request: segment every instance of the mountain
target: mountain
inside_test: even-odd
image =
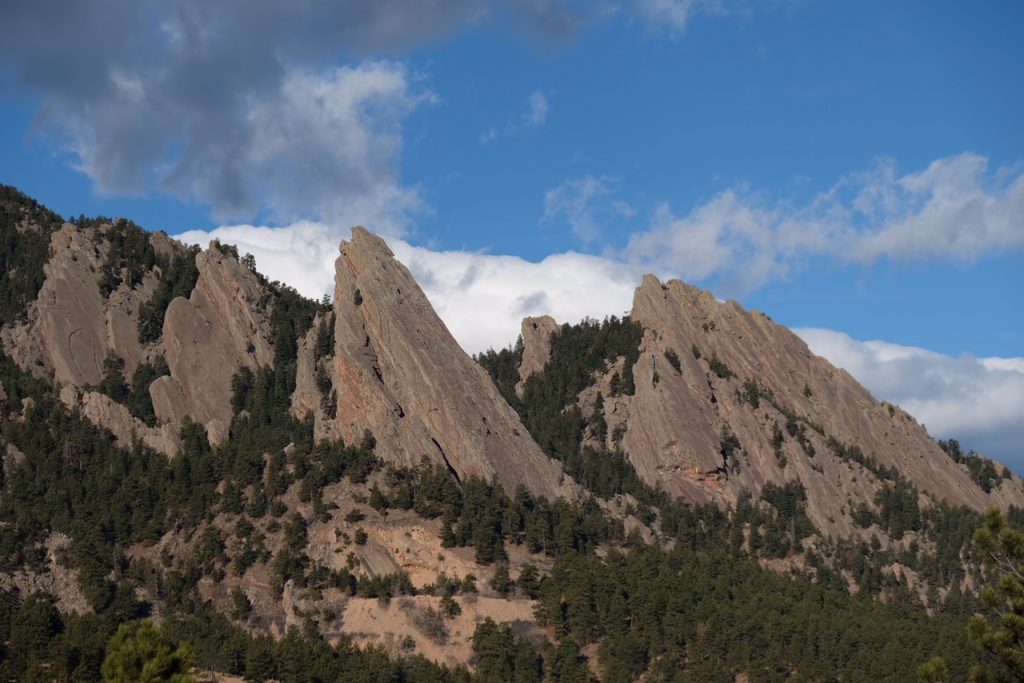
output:
[[[876,400],[852,376],[812,353],[801,339],[762,313],[747,311],[734,302],[720,303],[711,294],[676,280],[663,283],[647,275],[636,292],[630,318],[644,328],[639,356],[633,368],[635,394],[604,403],[604,416],[612,433],[624,426],[621,447],[645,482],[692,501],[733,504],[746,492],[758,496],[766,484],[799,481],[806,491],[808,517],[824,534],[842,538],[858,531],[853,515],[862,504],[874,509],[877,496],[887,485],[910,484],[921,492],[923,504],[940,501],[981,511],[992,505],[1023,505],[1021,482],[1003,467],[1001,476],[983,487],[945,453],[913,418],[898,407]],[[582,398],[584,413],[593,408]]]
[[[644,277],[629,317],[561,326],[549,317],[526,319],[516,345],[471,358],[459,347],[415,281],[382,239],[359,227],[340,245],[333,301],[313,302],[260,274],[252,258],[216,241],[203,251],[120,219],[63,219],[12,188],[3,187],[0,305],[0,549],[0,640],[15,638],[0,654],[0,670],[17,679],[48,667],[90,678],[116,626],[153,615],[176,641],[191,642],[202,665],[214,671],[302,680],[317,664],[332,677],[388,671],[411,678],[466,678],[536,680],[720,677],[776,680],[776,669],[811,677],[910,677],[923,654],[946,654],[954,671],[965,673],[973,654],[956,652],[982,572],[969,540],[989,505],[1021,515],[1024,484],[1004,466],[933,440],[909,414],[881,401],[767,317],[680,282]],[[18,624],[45,617],[38,644],[15,643]],[[818,634],[796,649],[782,646],[795,630]],[[895,645],[883,643],[895,628],[914,633]]]

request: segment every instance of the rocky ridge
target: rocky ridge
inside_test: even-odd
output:
[[[231,404],[231,378],[244,366],[252,370],[273,363],[273,346],[269,338],[270,294],[252,271],[240,264],[237,256],[223,251],[215,241],[208,250],[197,255],[198,280],[189,298],[178,297],[171,301],[164,318],[162,344],[170,375],[155,380],[150,388],[154,408],[160,421],[178,424],[187,416],[206,426],[211,442],[217,444],[226,440],[233,411]]]
[[[579,490],[563,476],[559,465],[545,456],[483,370],[458,345],[404,265],[397,261],[383,240],[359,227],[353,229],[351,241],[343,242],[336,263],[333,354],[329,361],[329,372],[336,399],[335,416],[328,416],[315,396],[309,356],[312,336],[303,341],[306,359],[300,357],[299,389],[292,404],[300,413],[313,407],[321,431],[354,443],[368,429],[375,437],[379,455],[389,462],[412,467],[424,460],[445,465],[459,481],[473,476],[498,482],[510,493],[521,484],[535,494],[551,498],[576,496]]]
[[[734,302],[720,303],[709,293],[676,280],[663,283],[649,274],[636,291],[631,319],[645,328],[640,355],[633,369],[636,390],[632,396],[614,395],[608,379],[622,368],[613,366],[579,397],[584,414],[591,414],[598,391],[605,397],[603,409],[608,428],[607,449],[622,448],[644,482],[696,503],[734,504],[744,492],[757,496],[766,484],[799,480],[807,492],[807,513],[819,530],[836,537],[878,533],[878,528],[860,529],[851,517],[861,503],[877,510],[876,493],[899,477],[923,491],[922,505],[938,500],[980,511],[991,505],[1024,505],[1024,485],[1007,470],[990,494],[982,490],[964,470],[940,449],[921,425],[898,407],[876,400],[852,376],[812,353],[800,338],[762,313],[747,311]],[[524,332],[522,375],[536,373],[534,358],[547,354],[551,342]]]
[[[332,308],[303,303],[297,339],[284,339],[276,314],[288,310],[284,289],[257,274],[250,260],[215,242],[198,254],[157,233],[145,238],[156,253],[193,258],[197,276],[185,295],[165,301],[157,336],[140,342],[142,311],[168,276],[159,265],[110,289],[111,225],[65,225],[53,231],[42,287],[24,316],[0,321],[6,356],[52,385],[41,394],[48,406],[53,396],[130,447],[139,441],[178,460],[168,463],[141,448],[115,457],[168,468],[157,481],[195,483],[160,493],[173,505],[166,524],[135,532],[122,548],[134,569],[187,576],[200,598],[250,632],[282,638],[290,627],[315,626],[325,638],[380,645],[397,657],[418,653],[440,663],[472,665],[474,629],[486,618],[512,622],[539,641],[563,635],[538,615],[536,595],[499,585],[499,569],[518,579],[537,569],[556,581],[559,556],[545,547],[571,527],[570,515],[589,509],[607,513],[608,536],[588,535],[588,553],[607,559],[637,556],[637,543],[682,548],[684,536],[665,521],[682,508],[640,493],[586,493],[545,455],[483,369],[460,349],[411,276],[381,239],[358,227],[340,249]],[[605,426],[600,446],[623,451],[644,482],[688,501],[736,507],[736,517],[696,510],[697,520],[725,520],[738,548],[763,530],[739,514],[747,493],[771,519],[780,519],[758,495],[771,485],[799,482],[806,491],[806,511],[819,531],[770,556],[745,546],[765,567],[821,580],[813,555],[837,549],[826,537],[881,542],[879,553],[933,543],[923,532],[891,536],[853,521],[856,508],[879,508],[877,494],[905,480],[919,489],[922,508],[940,500],[978,510],[990,504],[1021,505],[1021,480],[1007,475],[988,494],[905,413],[873,398],[847,374],[810,353],[801,340],[768,319],[679,282],[647,277],[638,289],[631,318],[644,328],[638,360],[613,359],[576,398],[583,416],[594,415],[600,394]],[[541,496],[570,499],[497,538],[499,552],[462,527],[462,521],[488,519],[487,498],[469,477],[497,480],[511,496],[519,485]],[[403,497],[436,486],[385,466],[359,477],[357,456],[341,457],[316,439],[359,442],[368,431],[377,439],[371,454],[396,465],[440,464],[436,477],[465,495],[458,515]],[[77,585],[90,565],[66,565],[70,539],[52,533],[36,544],[36,566],[0,573],[0,587],[22,594]],[[520,365],[500,391],[512,401],[565,347],[551,344],[560,326],[546,316],[524,320]],[[251,425],[261,410],[239,409],[235,387],[243,367],[272,387],[290,387],[273,395],[275,446]],[[127,383],[141,367],[159,368],[160,377],[141,383],[156,414],[144,420],[106,388],[114,358]],[[972,581],[957,575],[922,580],[902,561],[885,559],[879,570],[932,605],[927,589]],[[20,398],[21,374],[0,389],[0,418],[25,424],[33,414],[34,399]],[[46,459],[23,442],[0,443],[3,474]],[[600,589],[578,595],[559,590],[548,614],[592,606]],[[187,418],[198,421],[221,450],[200,448],[192,430],[185,441],[197,450],[181,453],[180,428]],[[89,611],[92,600],[76,589],[59,595],[61,611]],[[161,619],[161,595],[148,580],[131,588]],[[412,585],[374,597],[373,581],[404,576]],[[852,588],[870,585],[840,564],[837,551],[832,567]],[[137,479],[127,479],[119,508],[134,511]],[[597,676],[600,644],[593,640],[583,652]],[[524,520],[531,504],[494,518]],[[453,597],[443,585],[451,578],[464,587]],[[447,598],[462,612],[441,618]],[[190,455],[200,474],[190,481]],[[91,579],[105,582],[105,565]],[[64,472],[60,456],[49,469]]]

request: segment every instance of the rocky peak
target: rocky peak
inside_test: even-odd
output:
[[[551,352],[551,336],[559,327],[558,323],[551,316],[545,315],[538,317],[528,317],[523,320],[521,326],[521,334],[523,345],[523,354],[518,370],[520,379],[515,388],[517,395],[522,396],[525,383],[529,377],[542,371],[550,358]]]
[[[232,417],[231,380],[241,367],[253,369],[272,364],[274,355],[270,334],[270,295],[253,272],[239,262],[237,256],[213,241],[208,250],[195,256],[199,277],[189,298],[179,297],[171,301],[164,318],[162,343],[170,375],[159,378],[152,384],[150,391],[157,416],[161,421],[179,423],[187,416],[205,425],[212,441],[219,442],[225,438]]]
[[[903,411],[876,400],[847,373],[812,353],[800,338],[762,313],[747,311],[734,302],[720,303],[709,293],[674,279],[665,283],[648,274],[636,291],[631,318],[645,327],[640,357],[634,368],[636,391],[629,401],[628,419],[622,445],[643,480],[691,500],[733,502],[744,490],[757,494],[767,482],[781,484],[797,478],[807,490],[809,516],[825,532],[844,536],[854,532],[850,517],[858,502],[873,507],[877,490],[898,475],[936,499],[981,510],[993,502],[935,443],[924,429]],[[1015,486],[1013,498],[1024,501],[1020,486]]]
[[[460,480],[473,476],[496,480],[511,493],[520,483],[536,494],[553,498],[575,492],[563,477],[560,465],[545,456],[491,382],[486,372],[460,348],[404,265],[397,261],[383,239],[359,227],[353,229],[351,241],[342,242],[336,265],[334,309],[335,317],[335,343],[330,375],[337,398],[335,417],[328,420],[331,432],[352,442],[369,429],[377,439],[377,454],[394,463],[415,466],[424,458],[445,465]]]

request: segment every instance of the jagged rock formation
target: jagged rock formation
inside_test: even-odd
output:
[[[712,622],[735,624],[734,592],[723,600],[730,610],[699,616],[714,600],[702,589],[694,606],[676,609],[673,578],[712,590],[772,585],[752,565],[800,575],[779,591],[778,614],[806,611],[800,581],[819,583],[827,610],[842,602],[842,585],[898,602],[902,620],[910,590],[929,607],[953,614],[967,602],[947,597],[978,585],[964,530],[980,518],[969,510],[920,510],[938,501],[981,508],[1024,504],[1022,482],[984,461],[943,454],[910,416],[873,398],[848,375],[811,354],[802,341],[766,317],[682,284],[648,277],[637,291],[631,320],[560,327],[548,316],[524,320],[521,346],[472,360],[461,350],[412,278],[381,239],[357,227],[336,263],[334,307],[308,301],[255,273],[252,261],[215,242],[203,253],[122,222],[66,224],[53,215],[39,232],[0,213],[6,244],[35,236],[33,255],[10,262],[0,285],[0,334],[6,358],[0,360],[0,487],[4,557],[0,593],[55,592],[61,611],[96,611],[102,627],[138,599],[159,619],[180,614],[227,632],[209,611],[188,615],[189,606],[207,605],[251,633],[283,638],[290,628],[317,628],[328,642],[340,639],[485,671],[473,631],[484,618],[512,622],[516,634],[558,640],[555,661],[581,660],[564,638],[577,639],[594,675],[627,679],[671,675]],[[644,482],[685,500],[737,506],[731,511],[687,510],[637,482],[633,468]],[[893,526],[884,497],[900,486],[899,511],[917,515],[916,523]],[[196,431],[179,429],[187,417],[200,422],[219,449],[208,449]],[[378,459],[410,467],[425,460],[440,467],[411,472],[379,467]],[[245,651],[259,678],[266,642]],[[564,496],[576,505],[514,495],[519,485],[549,499]],[[235,632],[223,654],[241,672]],[[511,497],[473,481],[469,476],[497,481]],[[107,428],[121,448],[79,419]],[[537,444],[563,460],[577,484]],[[746,671],[731,664],[721,670],[740,679]],[[780,658],[774,670],[802,670]],[[138,443],[179,459],[167,462]],[[368,430],[377,443],[355,446]],[[664,615],[699,617],[690,625]],[[670,642],[653,639],[664,624]],[[635,652],[651,653],[645,670]],[[772,492],[768,484],[801,483]],[[523,413],[536,442],[510,404]]]
[[[733,503],[743,491],[757,494],[766,483],[798,479],[806,488],[808,515],[822,531],[844,537],[857,531],[850,518],[858,504],[875,507],[875,494],[893,471],[935,499],[980,510],[994,502],[1022,504],[1024,496],[1019,480],[1005,480],[990,497],[934,443],[923,427],[901,409],[878,401],[846,372],[813,354],[802,340],[761,313],[747,311],[734,302],[720,303],[709,293],[674,280],[664,284],[649,274],[636,291],[631,318],[645,327],[640,357],[634,368],[635,395],[604,402],[609,435],[624,427],[621,445],[643,480],[692,501]],[[593,405],[595,389],[583,395],[584,413]],[[859,455],[845,447],[858,447]]]
[[[231,396],[231,379],[242,366],[252,369],[272,364],[273,358],[269,319],[270,297],[253,272],[239,263],[237,257],[223,252],[217,243],[211,243],[210,248],[197,256],[198,281],[189,299],[179,297],[170,302],[165,316],[162,341],[166,360],[171,374],[155,381],[150,389],[157,417],[164,421],[179,423],[187,416],[205,425],[213,443],[220,443],[226,436],[232,415]]]
[[[153,295],[160,272],[149,270],[135,287],[123,283],[104,297],[99,281],[112,247],[108,238],[112,226],[84,227],[66,222],[50,239],[50,257],[44,267],[45,281],[22,322],[4,326],[0,333],[5,352],[23,368],[73,390],[68,394],[69,406],[82,410],[93,422],[114,432],[124,442],[136,437],[170,456],[177,452],[177,430],[186,416],[204,424],[213,443],[224,441],[232,417],[231,380],[238,368],[268,365],[273,362],[273,347],[269,339],[270,296],[253,272],[239,263],[237,257],[212,244],[209,250],[196,256],[199,278],[189,298],[177,297],[166,309],[161,338],[145,347],[139,340],[139,310]],[[156,414],[163,426],[149,429],[123,407],[90,389],[101,383],[107,357],[119,358],[127,381],[143,361],[164,355],[171,373],[155,380],[149,389]],[[167,259],[186,253],[183,246],[160,232],[147,235],[154,252]]]
[[[551,316],[546,315],[538,317],[527,317],[522,321],[521,330],[521,336],[523,343],[523,353],[522,360],[518,368],[520,379],[515,388],[517,395],[522,396],[526,380],[531,376],[542,371],[550,358],[551,352],[551,336],[559,327],[557,322]]]
[[[801,340],[760,313],[750,312],[675,280],[663,284],[650,275],[637,290],[631,318],[646,328],[639,359],[632,369],[636,389],[632,396],[614,395],[608,378],[623,368],[615,366],[579,397],[586,415],[601,392],[610,448],[621,446],[644,481],[694,501],[731,503],[744,491],[756,493],[766,484],[799,479],[807,489],[809,514],[822,529],[842,536],[856,532],[849,517],[861,502],[871,507],[888,471],[895,472],[935,499],[980,510],[990,504],[1024,504],[1018,480],[1004,477],[986,494],[934,444],[923,428],[900,409],[876,401],[851,376],[813,355]],[[44,283],[23,320],[2,326],[4,350],[22,367],[65,387],[64,401],[126,444],[137,439],[170,456],[179,448],[177,429],[187,416],[204,425],[213,443],[225,440],[232,417],[231,380],[239,368],[259,369],[275,361],[270,318],[275,296],[233,251],[214,244],[196,256],[198,279],[190,295],[169,302],[158,341],[139,343],[139,307],[153,296],[160,271],[147,272],[135,286],[120,285],[105,295],[98,284],[111,249],[109,225],[88,227],[66,224],[52,232]],[[333,314],[320,314],[298,344],[296,385],[291,404],[295,416],[316,415],[316,437],[358,441],[367,429],[375,435],[381,456],[400,465],[417,465],[423,458],[446,465],[456,477],[495,478],[511,492],[519,483],[544,496],[575,495],[558,464],[545,457],[480,367],[462,352],[413,279],[381,239],[358,227],[338,258]],[[126,380],[144,362],[162,354],[170,372],[152,382],[149,391],[159,424],[149,428],[123,405],[94,390],[103,378],[105,358],[121,359]],[[524,320],[517,392],[548,363],[557,322],[546,316]],[[154,251],[166,259],[183,253],[183,247],[160,232],[147,236]],[[324,329],[334,333],[325,351]]]
[[[328,422],[325,418],[324,405],[331,397],[325,396],[318,386],[316,376],[320,373],[328,373],[326,365],[330,359],[317,358],[317,344],[318,336],[325,325],[334,325],[319,314],[315,318],[310,330],[298,342],[296,362],[296,387],[291,397],[291,412],[296,418],[301,419],[310,414],[316,415],[315,428],[316,438],[325,438],[329,436]]]
[[[521,483],[534,493],[552,498],[574,494],[574,488],[565,482],[559,465],[545,456],[523,427],[516,413],[506,404],[484,370],[465,354],[435,312],[407,269],[397,261],[383,240],[362,228],[353,228],[351,242],[343,242],[336,267],[334,354],[331,364],[332,383],[337,395],[336,417],[328,421],[330,432],[352,443],[369,429],[378,441],[377,454],[402,465],[417,465],[423,458],[446,465],[457,478],[478,477],[495,479],[511,492]]]

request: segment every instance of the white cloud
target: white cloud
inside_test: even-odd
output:
[[[881,341],[858,341],[843,333],[820,328],[801,328],[793,330],[806,341],[814,353],[847,370],[878,398],[899,405],[925,425],[935,438],[958,438],[963,445],[1008,463],[1020,472],[1024,463],[1024,358],[975,358],[967,355],[955,358],[917,347],[899,345]]]
[[[552,255],[537,263],[517,257],[460,251],[436,251],[416,246],[397,238],[387,239],[392,251],[410,270],[461,346],[470,353],[507,346],[516,340],[523,316],[550,314],[561,322],[576,322],[586,316],[601,318],[607,315],[623,315],[631,308],[633,292],[643,273],[612,259],[571,252]],[[211,231],[190,231],[177,236],[180,240],[205,246],[212,238],[237,245],[240,253],[253,253],[259,270],[271,279],[286,282],[306,296],[316,298],[333,291],[334,264],[341,239],[348,239],[349,230],[314,222],[303,221],[280,229],[245,225],[220,227]]]
[[[804,206],[768,200],[742,188],[724,191],[680,218],[666,204],[655,209],[649,229],[633,235],[625,251],[600,257],[570,252],[531,262],[518,257],[459,251],[434,251],[391,237],[392,250],[410,269],[463,348],[470,352],[505,346],[515,340],[522,317],[547,313],[564,322],[626,312],[643,271],[714,285],[720,295],[732,288],[751,289],[797,270],[805,258],[822,257],[842,262],[867,263],[880,259],[972,259],[998,249],[1024,247],[1024,175],[1010,168],[987,174],[984,158],[968,154],[932,162],[926,170],[898,176],[890,162],[845,178]],[[1024,454],[1024,358],[953,358],[922,349],[878,342],[858,342],[841,333],[809,329],[799,331],[816,352],[850,371],[878,397],[901,405],[939,437],[957,437],[966,445],[1007,461]],[[284,228],[233,226],[183,234],[182,239],[203,244],[214,236],[255,255],[260,270],[314,298],[333,289],[333,265],[339,241],[348,236],[348,225],[361,224],[396,235],[410,209],[390,215],[387,201],[373,194],[341,205],[336,223],[301,221]],[[606,221],[633,217],[634,207],[612,199],[614,178],[589,176],[565,183],[546,194],[543,221],[565,220],[584,241],[597,239]]]
[[[612,314],[621,316],[631,308],[633,295],[641,274],[613,260],[572,252],[551,255],[537,263],[513,256],[500,256],[467,252],[440,252],[393,241],[392,248],[398,258],[407,265],[444,321],[463,347],[470,352],[503,347],[516,341],[522,317],[549,314],[560,322],[576,322],[586,316],[601,318]]]
[[[535,126],[540,126],[545,122],[550,108],[549,103],[545,95],[539,91],[534,91],[529,95],[527,111],[523,115],[523,121],[526,125]]]
[[[612,179],[607,176],[587,176],[579,179],[570,179],[545,194],[544,201],[544,210],[541,221],[548,224],[562,219],[568,224],[573,233],[585,243],[589,244],[601,236],[604,218],[609,211],[609,207],[604,206],[604,200],[611,192]],[[626,209],[629,205],[622,202],[614,202],[610,208],[611,212],[631,217]]]
[[[933,161],[925,170],[897,177],[891,163],[884,163],[865,178],[853,178],[848,181],[858,193],[852,204],[853,218],[864,217],[866,225],[849,239],[853,257],[862,262],[870,262],[885,256],[916,260],[937,257],[967,260],[976,258],[993,249],[1024,247],[1024,175],[1017,169],[1001,169],[993,177],[987,174],[989,160],[974,153]]]
[[[987,158],[968,153],[933,161],[925,170],[898,176],[893,162],[883,159],[868,171],[847,176],[803,205],[764,196],[742,186],[726,190],[680,217],[666,204],[657,206],[650,227],[632,235],[622,258],[695,280],[715,279],[719,289],[727,293],[741,293],[785,277],[814,256],[842,262],[868,264],[884,259],[903,261],[945,260],[969,261],[998,250],[1024,248],[1024,175],[1019,168],[1005,167],[989,172]]]
[[[174,236],[180,241],[205,247],[213,239],[237,246],[240,254],[250,253],[255,257],[258,270],[269,278],[289,284],[306,297],[318,299],[326,293],[333,294],[334,262],[338,255],[340,241],[349,237],[349,231],[317,222],[301,221],[288,226],[279,228],[247,225],[222,226],[210,231],[193,230]]]
[[[247,180],[253,193],[273,197],[272,210],[280,217],[302,216],[312,206],[317,207],[317,216],[334,223],[351,214],[362,215],[362,220],[389,234],[399,234],[410,216],[423,208],[417,190],[401,185],[395,170],[401,148],[401,122],[418,106],[433,99],[432,93],[415,91],[404,66],[388,62],[367,62],[355,67],[343,67],[320,74],[295,72],[286,76],[276,97],[252,101],[245,122],[247,143],[241,150],[247,170]]]

